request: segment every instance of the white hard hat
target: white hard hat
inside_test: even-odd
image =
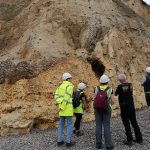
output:
[[[146,70],[147,73],[150,73],[150,67],[147,67]]]
[[[81,83],[78,84],[78,89],[81,90],[85,89],[86,87],[86,85],[85,84],[81,82]]]
[[[101,76],[99,81],[101,82],[99,83],[106,83],[110,81],[110,80],[107,75],[106,76],[105,74]]]
[[[64,73],[62,77],[63,80],[66,80],[73,77],[71,75],[70,73]]]
[[[118,79],[122,81],[126,80],[126,75],[124,74],[120,74],[118,77]]]

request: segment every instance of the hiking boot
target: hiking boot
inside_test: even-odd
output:
[[[141,145],[142,145],[143,141],[141,140],[133,140],[133,142],[137,143]]]
[[[83,136],[84,134],[80,131],[76,131],[76,136]]]
[[[69,142],[71,143],[66,143],[66,146],[67,148],[72,147],[75,145],[75,142]]]
[[[60,146],[64,144],[64,141],[60,141],[62,142],[57,142],[57,146]]]
[[[97,145],[96,148],[97,149],[103,149],[105,147],[101,145]]]
[[[114,148],[114,146],[110,146],[112,147],[106,147],[106,150],[113,150]]]
[[[132,141],[123,141],[124,145],[132,146],[131,145],[133,144]]]

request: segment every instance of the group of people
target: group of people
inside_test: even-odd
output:
[[[136,118],[135,108],[134,104],[132,84],[127,81],[125,74],[119,74],[118,79],[120,83],[114,93],[112,89],[108,84],[110,80],[108,76],[104,74],[99,79],[100,85],[95,87],[94,90],[95,95],[93,104],[96,124],[96,149],[103,149],[102,140],[102,125],[104,129],[105,146],[106,150],[110,150],[114,149],[114,147],[111,136],[110,119],[111,121],[112,106],[114,102],[114,95],[118,97],[120,108],[122,121],[125,128],[125,132],[127,139],[123,143],[127,145],[131,145],[135,142],[141,144],[142,144],[143,140],[142,134],[138,125]],[[71,147],[75,145],[75,142],[71,141],[72,132],[77,136],[81,136],[84,134],[80,130],[80,125],[83,113],[88,111],[88,104],[89,102],[86,97],[84,90],[86,86],[83,82],[79,83],[77,89],[79,93],[80,100],[80,104],[78,107],[74,108],[73,104],[73,100],[74,86],[71,81],[72,77],[70,73],[64,73],[62,77],[63,81],[61,85],[57,89],[55,93],[55,99],[59,109],[60,123],[59,121],[58,134],[57,145],[60,146],[64,144],[63,137],[63,131],[65,123],[65,120],[67,120],[66,143],[66,147]],[[147,67],[146,70],[147,74],[144,78],[141,85],[144,86],[145,97],[148,106],[150,109],[150,67]],[[135,139],[133,138],[131,130],[130,122],[135,132]],[[74,131],[73,128],[73,114],[76,118],[74,125]]]

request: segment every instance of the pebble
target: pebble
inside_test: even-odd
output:
[[[0,150],[64,150],[66,149],[65,145],[61,146],[62,147],[57,147],[56,143],[57,135],[57,129],[50,129],[42,131],[38,129],[33,129],[31,133],[25,135],[21,135],[5,137],[0,137]],[[135,143],[131,146],[127,146],[123,145],[123,140],[127,139],[126,138],[124,130],[124,127],[121,120],[120,115],[116,118],[112,118],[111,126],[112,130],[112,136],[115,148],[113,149],[116,150],[150,150],[150,112],[148,109],[144,109],[136,112],[137,116],[137,120],[141,130],[143,137],[144,140],[142,145]],[[76,141],[76,145],[73,147],[68,149],[77,150],[94,150],[95,148],[95,122],[90,122],[88,123],[82,123],[81,127],[84,133],[84,136],[80,137],[76,137],[74,134],[71,140]],[[134,137],[134,132],[133,135]]]

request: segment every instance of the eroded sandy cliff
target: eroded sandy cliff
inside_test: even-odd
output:
[[[111,81],[110,85],[115,89],[117,85],[117,77],[119,73],[126,73],[130,81],[133,82],[136,107],[139,108],[145,106],[143,90],[140,83],[145,71],[145,67],[150,64],[150,14],[150,10],[148,6],[143,5],[135,0],[86,0],[68,0],[64,1],[58,0],[6,0],[8,1],[0,0],[0,76],[0,109],[1,117],[0,122],[1,130],[1,135],[7,135],[25,133],[29,132],[34,126],[44,129],[50,127],[56,126],[58,118],[57,113],[58,111],[53,98],[53,93],[57,87],[61,82],[61,77],[62,73],[68,71],[73,75],[73,82],[76,86],[80,81],[87,83],[87,87],[86,91],[89,99],[93,96],[93,86],[98,85],[98,77],[105,72],[110,77]],[[92,102],[90,103],[90,114],[85,116],[85,121],[93,120]],[[115,103],[113,112],[114,116],[118,113],[118,105]]]

